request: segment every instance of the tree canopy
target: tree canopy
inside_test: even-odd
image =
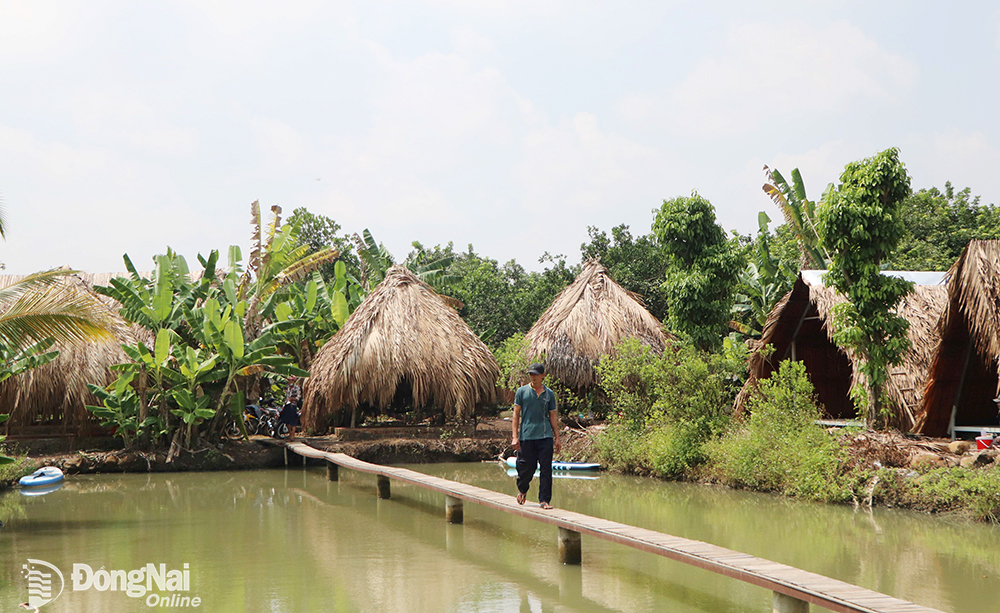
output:
[[[603,231],[594,226],[588,226],[589,243],[581,244],[581,260],[585,261],[590,258],[597,258],[608,270],[612,278],[622,287],[643,297],[646,306],[650,313],[662,321],[667,317],[667,299],[663,284],[667,257],[665,249],[659,244],[654,234],[643,235],[634,238],[627,225],[623,224],[612,228],[610,237]]]
[[[693,192],[690,197],[680,197],[665,201],[656,214],[653,231],[668,256],[664,287],[668,303],[669,322],[672,329],[688,337],[698,346],[704,349],[713,349],[719,346],[727,328],[731,313],[737,276],[742,265],[738,250],[728,241],[724,229],[716,223],[715,210],[708,200]]]
[[[969,187],[956,191],[950,182],[946,182],[943,192],[936,188],[922,189],[905,198],[900,206],[900,214],[904,224],[904,230],[898,245],[889,260],[889,268],[896,270],[947,270],[957,259],[971,239],[1000,239],[1000,208],[993,205],[982,205],[978,196],[972,197]]]
[[[869,158],[848,164],[840,177],[841,183],[823,202],[818,214],[820,236],[831,256],[830,267],[825,279],[850,300],[835,307],[836,329],[833,336],[840,345],[854,348],[861,357],[861,371],[867,379],[867,391],[857,386],[851,393],[859,405],[868,407],[868,417],[872,421],[888,419],[882,410],[884,386],[890,366],[899,364],[909,346],[907,335],[908,323],[894,312],[900,300],[912,290],[912,283],[880,273],[881,264],[893,251],[905,231],[898,204],[910,194],[910,178],[899,158],[897,149],[890,148]]]

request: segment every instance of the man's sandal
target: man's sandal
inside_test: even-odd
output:
[[[550,510],[554,508],[550,503],[544,502],[539,505],[542,510]]]
[[[524,493],[519,493],[516,499],[518,504],[521,505],[525,504],[526,500],[526,494]]]

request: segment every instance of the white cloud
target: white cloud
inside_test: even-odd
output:
[[[619,112],[635,122],[662,109],[664,121],[679,133],[691,136],[734,136],[757,130],[762,126],[774,126],[797,117],[821,117],[842,112],[861,99],[886,104],[898,102],[916,83],[918,71],[915,65],[904,57],[885,49],[855,26],[844,20],[820,26],[799,22],[772,23],[754,22],[729,28],[724,47],[702,59],[684,81],[664,95],[627,97],[619,106]]]
[[[165,118],[165,110],[155,108],[133,94],[121,92],[85,91],[74,97],[69,109],[75,122],[88,139],[106,145],[113,145],[155,154],[170,155],[191,155],[199,143],[199,133],[196,129],[170,124]]]
[[[661,155],[656,150],[636,143],[618,134],[604,132],[599,129],[597,117],[593,113],[578,112],[574,116],[529,132],[524,136],[520,161],[513,172],[526,191],[525,206],[534,211],[571,207],[579,212],[596,209],[620,198],[630,190],[629,186],[640,179],[658,175],[663,166]]]
[[[15,59],[22,62],[62,49],[76,18],[78,5],[74,3],[51,3],[15,0],[0,4],[0,58]]]
[[[979,131],[969,132],[953,129],[947,131],[913,134],[901,145],[901,156],[913,178],[914,189],[933,187],[943,188],[945,182],[950,181],[958,188],[970,187],[974,194],[982,194],[986,202],[997,202],[1000,191],[1000,179],[995,171],[1000,165],[1000,151],[984,133]]]
[[[137,266],[145,267],[154,253],[161,253],[169,243],[183,253],[219,246],[213,243],[229,233],[211,216],[215,211],[195,210],[175,187],[169,172],[159,166],[146,164],[111,148],[79,146],[62,141],[46,140],[29,131],[0,124],[0,167],[4,173],[4,193],[7,222],[6,241],[0,245],[0,258],[12,273],[21,274],[64,265],[100,272],[123,269],[121,254],[128,252]]]
[[[299,132],[284,122],[262,117],[250,119],[250,125],[255,138],[256,146],[261,165],[269,172],[297,172],[306,170],[300,166],[311,157],[308,150],[309,146],[305,137]]]

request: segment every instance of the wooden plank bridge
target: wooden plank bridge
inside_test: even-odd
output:
[[[806,613],[811,603],[833,611],[847,613],[943,613],[938,610],[922,606],[814,573],[703,542],[670,535],[561,509],[543,510],[536,506],[518,505],[513,496],[424,474],[407,469],[384,466],[361,461],[345,454],[322,451],[304,443],[267,440],[269,444],[284,445],[287,465],[294,456],[326,460],[329,480],[339,480],[339,467],[376,475],[376,495],[383,500],[391,497],[390,482],[394,480],[424,488],[445,495],[445,518],[452,523],[463,523],[463,501],[476,504],[556,526],[559,530],[558,540],[560,561],[569,564],[581,564],[581,533],[675,560],[771,590],[773,594],[773,613]]]

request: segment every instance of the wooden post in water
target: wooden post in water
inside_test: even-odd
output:
[[[580,565],[582,560],[581,549],[581,534],[575,531],[560,527],[558,529],[559,561],[564,564],[573,565]]]
[[[377,475],[377,499],[390,499],[390,482],[389,478],[383,475]]]
[[[284,459],[286,468],[290,465],[301,466],[305,466],[306,462],[306,458],[292,451],[288,447],[284,447]]]
[[[464,519],[463,502],[461,499],[446,495],[445,500],[446,519],[449,524],[462,524]]]
[[[772,613],[809,613],[809,603],[805,601],[774,591],[772,600],[773,606]]]
[[[339,481],[339,466],[333,462],[327,461],[327,473],[328,481]]]

